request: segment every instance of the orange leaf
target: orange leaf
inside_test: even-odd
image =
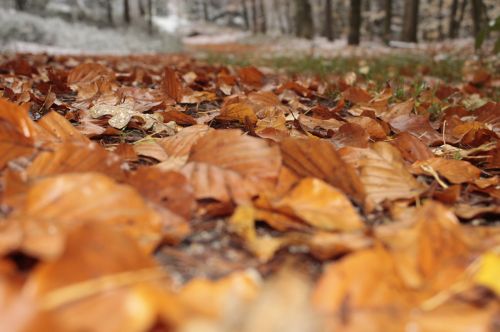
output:
[[[238,70],[238,75],[243,84],[259,87],[263,85],[263,82],[265,77],[263,73],[256,68],[254,67],[244,67]]]
[[[178,102],[182,101],[183,94],[183,90],[181,82],[176,73],[172,68],[166,67],[164,72],[163,81],[163,90],[166,96]]]
[[[355,170],[349,165],[344,162],[331,143],[323,140],[313,139],[299,139],[287,138],[281,142],[281,148],[283,156],[283,163],[298,174],[304,177],[316,177],[326,182],[343,191],[344,193],[358,201],[358,203],[364,204],[365,194],[362,184]]]
[[[243,124],[249,123],[254,124],[258,121],[255,113],[253,109],[249,104],[239,102],[237,103],[233,103],[223,106],[218,117],[218,119],[226,121],[232,121],[236,120]]]
[[[408,171],[398,150],[388,143],[384,142],[376,142],[371,149],[347,148],[343,148],[339,151],[345,161],[356,167],[360,173],[360,178],[366,192],[367,198],[377,204],[381,203],[385,200],[392,200],[404,198],[416,198],[426,187],[417,181]]]
[[[481,172],[481,170],[466,161],[440,158],[432,158],[415,162],[412,166],[412,171],[416,174],[427,174],[421,166],[429,166],[452,183],[457,184],[469,182],[479,179]]]
[[[348,231],[358,230],[363,228],[363,223],[349,200],[338,190],[315,178],[306,178],[301,181],[291,192],[282,199],[271,204],[277,209],[287,214],[296,216],[308,224],[319,229],[333,231],[333,230]]]

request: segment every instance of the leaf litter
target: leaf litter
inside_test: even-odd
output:
[[[448,83],[434,79],[425,87],[412,82],[386,82],[382,85],[356,73],[323,77],[289,76],[263,68],[212,65],[180,56],[86,57],[19,55],[2,62],[22,61],[23,66],[0,66],[0,218],[0,331],[58,330],[119,331],[402,331],[497,331],[500,314],[499,148],[499,102],[494,98],[499,77],[485,68],[471,67],[460,82]]]

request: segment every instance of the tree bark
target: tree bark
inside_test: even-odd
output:
[[[458,20],[457,18],[456,29],[457,37],[459,36],[460,28],[462,22],[464,18],[465,12],[465,10],[469,1],[470,0],[463,0],[461,4],[459,15]]]
[[[439,0],[438,3],[438,39],[441,40],[444,38],[443,23],[443,0]]]
[[[293,24],[293,15],[292,6],[290,5],[290,1],[286,0],[285,1],[285,11],[287,26],[287,31],[289,35],[294,34],[295,30],[296,30]]]
[[[350,0],[349,22],[348,45],[359,45],[360,41],[361,14],[362,3],[361,0]]]
[[[456,17],[458,9],[458,0],[453,0],[450,8],[449,25],[448,38],[453,39],[457,37],[457,22]]]
[[[114,25],[113,17],[113,13],[112,0],[107,0],[106,3],[107,17],[109,25]]]
[[[482,29],[482,15],[483,5],[482,0],[472,0],[472,6],[471,11],[472,9],[473,26],[473,30],[474,36],[478,36]]]
[[[283,35],[287,33],[287,29],[286,25],[287,23],[286,12],[283,11],[283,8],[280,0],[273,0],[273,7],[274,7],[277,14],[280,32]]]
[[[248,12],[246,0],[241,0],[241,4],[243,20],[244,20],[245,29],[248,30],[250,29],[250,24]]]
[[[332,0],[326,0],[325,7],[325,29],[324,27],[325,36],[329,41],[333,41],[334,39],[333,20],[332,9],[333,11],[332,4]]]
[[[205,22],[209,22],[210,21],[210,17],[208,9],[208,5],[207,1],[203,0],[202,3],[203,14],[203,18]]]
[[[384,20],[384,35],[383,39],[387,45],[390,41],[392,36],[391,28],[392,24],[392,0],[384,0],[385,19]]]
[[[402,35],[402,40],[408,42],[418,42],[417,36],[418,28],[419,4],[419,0],[406,0],[404,8],[404,17],[403,22],[404,20]]]
[[[154,31],[153,30],[153,1],[155,0],[148,0],[147,6],[148,5],[147,9],[148,15],[148,31],[150,35],[152,35]]]
[[[16,0],[15,3],[16,9],[20,11],[24,11],[26,9],[27,1],[28,0]]]
[[[251,0],[251,5],[252,23],[252,32],[255,34],[259,33],[258,32],[258,20],[257,5],[256,0]]]
[[[123,3],[124,16],[124,20],[128,25],[131,21],[130,10],[129,1],[130,0],[124,0]]]
[[[266,34],[267,30],[267,18],[265,10],[264,1],[265,0],[260,0],[259,3],[260,19],[259,30],[262,34]]]
[[[295,0],[295,12],[296,32],[296,36],[301,38],[312,39],[314,36],[314,32],[312,16],[312,10],[311,5],[308,0]]]

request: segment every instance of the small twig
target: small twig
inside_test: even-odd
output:
[[[449,188],[448,187],[448,185],[442,181],[437,172],[429,165],[421,165],[422,170],[433,176],[438,184],[445,189]]]

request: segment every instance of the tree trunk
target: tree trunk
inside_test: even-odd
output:
[[[482,29],[482,15],[483,5],[482,0],[472,0],[472,6],[471,11],[472,9],[473,26],[473,30],[474,36],[478,36],[478,35]]]
[[[141,17],[145,17],[146,15],[146,11],[144,5],[143,0],[139,0],[138,5],[139,3],[139,13]]]
[[[264,1],[265,0],[260,0],[259,3],[260,19],[259,30],[262,34],[266,34],[267,30],[267,18],[265,10]]]
[[[255,34],[259,33],[258,32],[258,18],[257,5],[256,0],[251,0],[251,4],[252,22],[252,32]]]
[[[15,3],[16,9],[20,11],[24,11],[26,9],[27,1],[28,0],[16,0]]]
[[[154,31],[153,30],[153,1],[155,0],[148,0],[147,6],[148,5],[147,9],[148,13],[148,31],[150,35],[152,35]]]
[[[296,32],[296,36],[301,38],[312,39],[314,36],[314,32],[312,16],[312,10],[311,5],[308,0],[295,0],[295,12]]]
[[[332,0],[326,0],[325,7],[325,29],[324,27],[325,36],[329,41],[333,41],[334,39],[333,21],[332,10]]]
[[[109,25],[113,25],[114,24],[113,19],[113,13],[112,0],[107,0],[106,3],[107,17]]]
[[[456,17],[458,9],[458,0],[453,0],[451,6],[450,11],[450,15],[448,36],[451,40],[452,39],[456,38],[458,34],[457,27],[457,21]]]
[[[287,29],[286,24],[287,24],[286,13],[283,12],[283,8],[281,4],[281,1],[277,0],[273,0],[273,7],[274,7],[277,14],[280,32],[283,35],[287,33]]]
[[[296,29],[295,28],[293,24],[293,15],[292,6],[290,5],[290,1],[286,0],[285,1],[285,11],[287,26],[287,31],[289,35],[294,34]]]
[[[210,21],[210,17],[208,9],[208,4],[206,0],[202,1],[203,14],[203,18],[205,22],[209,22]]]
[[[384,28],[384,36],[383,38],[386,44],[390,44],[389,43],[392,37],[391,29],[392,23],[392,0],[384,0],[385,13]]]
[[[405,0],[403,23],[402,40],[408,42],[417,42],[418,23],[419,9],[419,0]]]
[[[443,23],[443,0],[439,0],[438,3],[438,39],[441,40],[444,38]]]
[[[469,1],[470,0],[463,0],[461,4],[459,15],[456,25],[456,29],[457,37],[459,36],[460,28],[462,22],[464,18],[465,12],[465,10]]]
[[[241,0],[242,14],[244,22],[245,28],[247,30],[251,29],[250,28],[250,24],[248,12],[246,0]]]
[[[128,25],[131,21],[130,10],[129,1],[130,0],[124,0],[123,3],[124,16],[124,20]]]
[[[348,45],[359,45],[360,41],[361,14],[362,3],[361,0],[350,0],[349,22]]]

